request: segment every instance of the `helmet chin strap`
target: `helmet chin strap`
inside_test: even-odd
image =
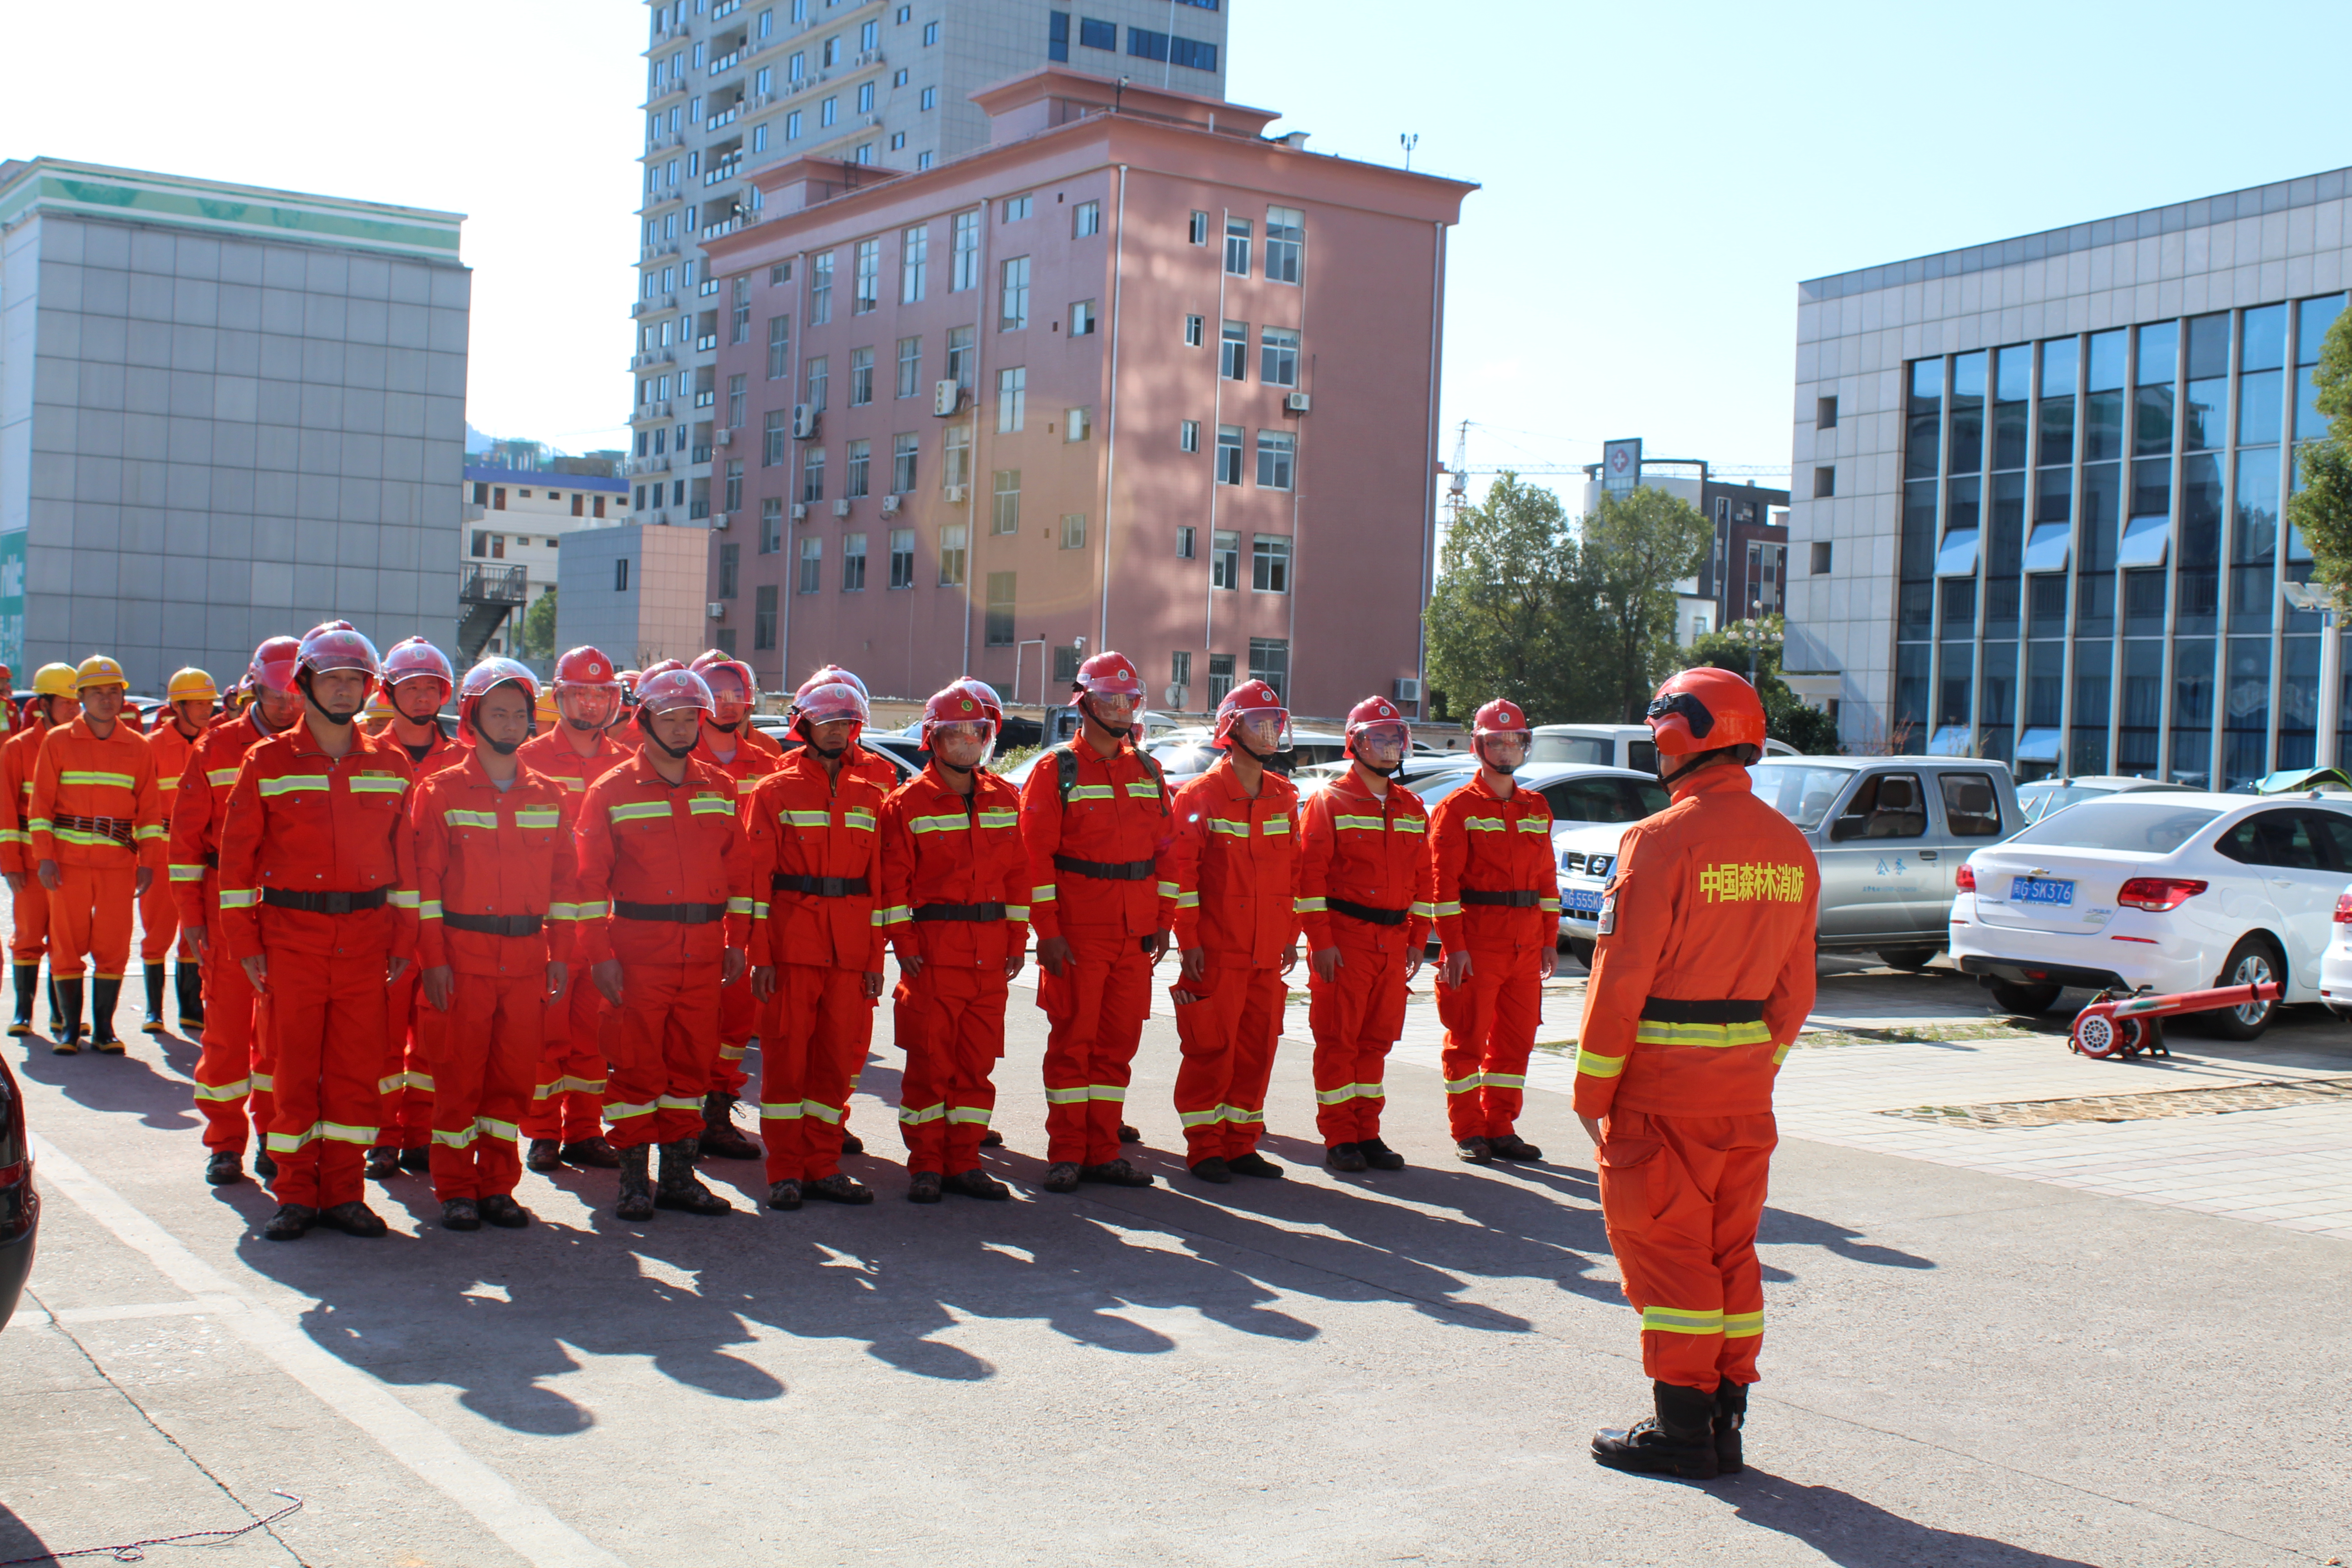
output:
[[[501,757],[514,754],[521,742],[502,742],[480,735],[483,743]]]
[[[682,748],[675,748],[661,740],[648,728],[646,731],[648,740],[664,752],[674,760],[683,760],[690,756],[696,748],[694,743]]]
[[[1135,727],[1131,724],[1125,726],[1114,726],[1104,720],[1093,708],[1089,693],[1081,696],[1078,706],[1085,718],[1109,734],[1116,740],[1124,741],[1131,737]]]
[[[298,685],[306,706],[318,713],[328,721],[338,726],[347,726],[353,722],[359,711],[357,708],[346,712],[338,712],[326,707],[318,701],[313,694],[310,672],[306,670],[298,679]]]

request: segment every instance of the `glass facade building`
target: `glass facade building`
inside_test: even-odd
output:
[[[2341,172],[1804,284],[1796,407],[1830,416],[1797,424],[1796,465],[1838,469],[1834,482],[1793,503],[1791,558],[1814,568],[1790,581],[1788,666],[1807,695],[1834,703],[1848,748],[1999,758],[2026,779],[2061,773],[2138,774],[2226,790],[2276,770],[2352,757],[2352,699],[2318,612],[2297,607],[2288,591],[2312,575],[2309,550],[2282,518],[2302,445],[2326,432],[2312,381],[2324,335],[2344,309],[2346,176]]]

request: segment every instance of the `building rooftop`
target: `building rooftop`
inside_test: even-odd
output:
[[[2334,171],[2011,238],[1801,281],[1800,302],[1810,302],[2052,258],[2097,247],[2174,233],[2210,224],[2258,216],[2340,199],[2352,193],[2352,168]]]
[[[568,472],[555,469],[527,469],[509,467],[467,463],[463,469],[464,480],[508,484],[540,483],[551,489],[627,494],[628,482],[617,478]]]
[[[270,189],[43,157],[0,162],[0,230],[13,226],[33,211],[191,228],[251,238],[299,242],[457,262],[464,215],[346,198]]]

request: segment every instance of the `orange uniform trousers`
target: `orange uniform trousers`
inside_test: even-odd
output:
[[[874,1004],[863,994],[864,971],[832,966],[786,963],[776,966],[776,993],[765,1005],[759,1028],[761,1049],[760,1115],[767,1180],[818,1181],[839,1171],[843,1118],[865,1058],[863,1042]]]
[[[1598,1166],[1601,1202],[1609,1239],[1620,1265],[1626,1298],[1643,1315],[1642,1343],[1644,1372],[1654,1381],[1712,1392],[1721,1381],[1754,1384],[1763,1326],[1763,1300],[1755,1242],[1766,1197],[1769,1158],[1777,1142],[1776,1120],[1769,1113],[1726,1117],[1669,1117],[1621,1110],[1605,1118]]]
[[[166,874],[159,871],[147,891],[136,899],[141,933],[140,950],[142,964],[159,964],[175,951],[178,960],[193,962],[193,949],[180,934],[178,904]]]
[[[1497,1137],[1512,1133],[1522,1105],[1526,1072],[1540,1016],[1541,984],[1536,947],[1471,949],[1472,971],[1460,987],[1448,987],[1441,969],[1436,986],[1436,1005],[1445,1033],[1440,1056],[1452,1135],[1458,1142],[1472,1137]]]
[[[1407,998],[1406,953],[1350,944],[1339,921],[1333,921],[1342,961],[1336,981],[1326,982],[1310,971],[1308,1020],[1314,1041],[1312,1065],[1318,1132],[1328,1147],[1378,1138],[1384,1102],[1384,1062],[1402,1029]]]
[[[609,1142],[617,1148],[667,1143],[698,1135],[703,1129],[702,1104],[716,1062],[720,957],[686,963],[623,961],[622,1001],[608,1013],[603,1033],[608,1071],[604,1099]]]
[[[566,1144],[583,1142],[600,1135],[602,1105],[607,1074],[600,1034],[609,1005],[583,966],[574,964],[564,995],[544,1005],[541,1052],[530,1100],[520,1123],[524,1137]]]
[[[1134,935],[1064,931],[1074,954],[1060,975],[1040,973],[1037,997],[1048,1018],[1048,1038],[1042,1066],[1047,1106],[1048,1162],[1098,1165],[1122,1157],[1118,1131],[1132,1063],[1149,1012],[1153,961]]]
[[[520,1121],[531,1100],[542,1044],[544,1005],[543,939],[506,939],[530,946],[526,957],[509,975],[455,974],[450,1010],[444,1016],[426,1004],[422,1012],[443,1020],[428,1032],[419,1027],[430,1054],[431,1171],[435,1197],[444,1202],[512,1194],[520,1177]]]
[[[262,915],[268,994],[256,1021],[268,1035],[272,1095],[267,1148],[278,1168],[270,1188],[279,1203],[324,1208],[363,1198],[363,1154],[378,1137],[384,1098],[380,1082],[386,1052],[385,970],[389,955],[389,931],[373,942],[354,939],[328,952],[272,940],[273,909]],[[311,919],[360,920],[354,915]]]
[[[751,1040],[757,1036],[762,1038],[764,1050],[764,1033],[759,1028],[761,1007],[751,991],[748,969],[734,984],[720,988],[718,1008],[718,1046],[715,1068],[709,1085],[710,1090],[738,1097],[751,1079],[743,1064]]]
[[[981,1166],[980,1150],[996,1102],[992,1071],[1003,1053],[1004,1020],[1009,987],[1001,964],[965,966],[927,963],[915,981],[902,981],[896,990],[898,1043],[907,1055],[901,1080],[899,1120],[909,1171],[960,1175]]]
[[[383,1099],[378,1146],[405,1150],[425,1148],[433,1142],[436,1080],[433,1066],[449,1016],[441,1015],[423,1000],[420,988],[421,968],[413,962],[386,988],[385,1058],[380,1079]]]
[[[10,947],[13,963],[21,965],[38,965],[47,950],[47,935],[49,923],[49,895],[37,876],[27,869],[12,896],[13,919]]]
[[[1188,1164],[1211,1158],[1234,1159],[1254,1151],[1263,1133],[1266,1089],[1281,1029],[1288,988],[1280,969],[1224,962],[1212,953],[1202,983],[1210,989],[1197,1000],[1178,1005],[1174,1010],[1181,1056],[1173,1097],[1186,1140]]]
[[[257,1024],[257,999],[242,965],[228,955],[219,920],[217,886],[208,873],[204,896],[208,912],[207,955],[202,965],[205,1019],[200,1057],[194,1070],[197,1108],[205,1120],[204,1141],[208,1152],[242,1152],[247,1146],[248,1116],[256,1142],[264,1142],[270,1126],[272,1089],[266,1033]]]
[[[135,900],[136,866],[96,867],[60,864],[61,887],[48,893],[51,978],[81,979],[88,958],[98,980],[121,980],[129,959]]]

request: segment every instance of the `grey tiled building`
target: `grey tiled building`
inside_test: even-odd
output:
[[[2302,604],[2313,563],[2282,510],[2296,482],[2296,447],[2326,430],[2313,403],[2312,369],[2352,276],[2345,216],[2352,171],[2339,171],[1811,280],[1800,285],[1786,667],[1801,693],[1835,706],[1847,746],[2003,758],[2021,774],[2121,773],[2228,788],[2278,770],[2352,755],[2341,632]]]
[[[458,261],[459,216],[44,159],[0,163],[0,654],[24,681],[32,666],[107,650],[121,659],[136,691],[159,692],[172,669],[191,663],[234,680],[260,638],[343,616],[383,646],[416,633],[446,644],[457,619],[457,565],[451,555],[463,454],[470,274]]]

